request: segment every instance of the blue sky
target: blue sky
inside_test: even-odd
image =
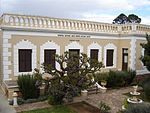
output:
[[[67,18],[78,19],[95,21],[111,23],[113,19],[119,15],[121,13],[123,13],[127,15],[130,14],[135,14],[139,16],[142,20],[142,24],[149,24],[150,26],[150,0],[0,0],[0,14],[5,13],[17,13],[21,14],[38,15],[53,17],[62,18]]]

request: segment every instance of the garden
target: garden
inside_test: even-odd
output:
[[[25,74],[18,76],[18,80],[17,82],[19,87],[20,93],[18,93],[19,97],[17,98],[17,102],[19,105],[19,107],[24,104],[27,104],[39,102],[46,102],[51,106],[42,109],[27,111],[23,111],[20,113],[78,113],[83,112],[92,113],[109,113],[117,109],[113,107],[115,104],[122,105],[117,107],[118,113],[149,113],[150,109],[150,103],[149,105],[150,99],[150,75],[144,76],[136,76],[136,72],[134,70],[122,71],[114,71],[110,70],[109,72],[101,72],[101,69],[104,67],[102,63],[97,61],[93,59],[88,58],[86,54],[81,53],[81,57],[75,54],[69,54],[69,52],[66,52],[62,55],[56,55],[55,59],[58,63],[61,69],[54,68],[52,65],[43,63],[41,67],[43,69],[34,69],[34,74]],[[147,44],[142,44],[142,47],[147,51],[147,55],[146,55],[140,59],[146,64],[148,70],[150,70],[150,48],[150,42],[149,39]],[[90,91],[94,91],[94,94],[89,94]],[[9,103],[13,104],[13,101]]]

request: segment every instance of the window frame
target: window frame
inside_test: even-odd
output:
[[[18,49],[18,71],[19,71],[19,73],[22,73],[22,72],[32,72],[32,49]],[[22,60],[25,60],[23,61],[24,69],[21,68],[20,65],[22,65],[20,62],[21,62]],[[28,61],[30,61],[30,65],[28,70],[28,67],[26,66]],[[23,53],[25,55],[22,57],[22,56],[20,57],[20,54],[21,54],[20,52],[22,51],[22,52],[25,52]],[[30,53],[30,58],[27,58],[27,54],[29,52]],[[23,59],[23,57],[24,57],[25,59]],[[20,59],[22,57],[22,59]]]
[[[52,64],[52,68],[54,68],[55,70],[56,66],[56,62],[55,57],[56,53],[56,49],[44,49],[44,62],[44,64],[46,59],[45,58],[46,57],[45,54],[46,51],[51,51],[52,53],[52,50],[55,54],[54,55],[54,59],[53,63],[55,64]],[[50,62],[50,64],[51,64],[51,63]]]
[[[104,47],[104,58],[103,63],[106,69],[109,68],[107,69],[112,68],[116,68],[117,64],[117,47],[112,43],[110,43],[105,46]],[[113,49],[114,50],[113,59],[113,66],[106,66],[106,61],[107,53],[107,49]]]
[[[113,67],[114,64],[114,60],[113,59],[114,59],[114,49],[108,49],[106,50],[106,67]],[[112,52],[112,58],[111,58],[112,59],[112,62],[110,63],[110,62],[108,62],[108,57],[110,57],[110,56],[108,56],[108,51],[111,51]],[[110,65],[111,64],[111,65]]]

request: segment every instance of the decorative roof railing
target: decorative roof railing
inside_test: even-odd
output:
[[[0,25],[3,27],[14,27],[23,28],[48,29],[60,29],[73,30],[84,31],[101,32],[118,33],[131,32],[136,31],[140,33],[141,32],[150,32],[150,27],[149,25],[135,24],[125,24],[121,25],[115,24],[103,23],[97,22],[85,21],[69,19],[64,19],[54,18],[39,16],[22,15],[14,14],[3,14],[0,19]]]

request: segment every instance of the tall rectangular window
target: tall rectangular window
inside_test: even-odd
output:
[[[90,52],[90,59],[91,57],[90,66],[93,67],[94,66],[96,61],[98,61],[98,49],[91,49]]]
[[[79,49],[69,49],[69,60],[68,64],[67,64],[69,68],[74,68],[73,70],[71,69],[68,71],[68,74],[73,74],[74,73],[79,74],[79,69],[78,71],[79,67],[78,69],[79,65],[79,61],[80,51]],[[75,70],[76,67],[76,72],[74,72]],[[71,64],[71,65],[70,66],[70,64]]]
[[[19,49],[19,72],[31,72],[32,70],[32,49]]]
[[[107,54],[106,58],[107,56],[106,61],[106,66],[113,66],[113,62],[114,50],[112,49],[107,49]]]
[[[99,50],[97,49],[91,49],[90,52],[90,58],[98,61],[98,54]]]
[[[56,50],[54,49],[45,49],[44,52],[44,63],[47,64],[51,64],[52,68],[55,68],[55,58]]]

